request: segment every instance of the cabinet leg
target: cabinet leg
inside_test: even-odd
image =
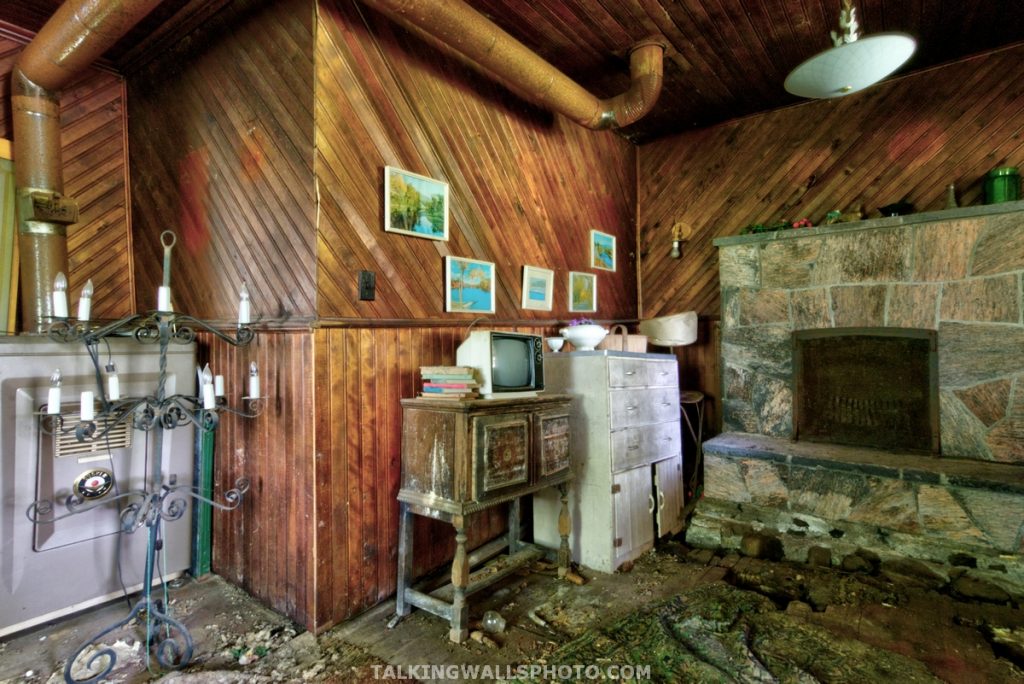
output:
[[[468,636],[468,606],[466,600],[466,591],[469,575],[469,566],[466,548],[467,537],[465,533],[465,524],[463,516],[456,515],[452,522],[456,532],[456,549],[452,566],[451,577],[454,590],[450,622],[450,640],[459,643],[465,640]]]
[[[397,580],[396,595],[396,620],[408,615],[411,611],[411,607],[405,601],[405,591],[412,581],[413,555],[413,531],[412,516],[407,503],[399,503],[399,530]]]
[[[521,507],[520,506],[521,499],[517,498],[509,502],[508,517],[508,549],[509,557],[520,550]]]
[[[558,555],[558,577],[563,578],[569,570],[570,558],[569,536],[571,528],[571,522],[568,503],[568,483],[563,483],[558,486],[560,493],[560,497],[561,505],[558,520],[558,530],[561,540]]]

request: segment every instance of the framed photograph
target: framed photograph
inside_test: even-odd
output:
[[[590,230],[591,242],[591,268],[616,271],[616,240],[615,236],[595,230]]]
[[[446,295],[445,312],[495,313],[495,263],[449,256],[445,256],[445,289]]]
[[[448,212],[449,214],[448,184],[431,178],[386,165],[385,170],[384,205],[385,231],[437,240],[447,240],[449,233]]]
[[[522,290],[522,309],[552,311],[554,271],[534,266],[525,265],[523,269]]]
[[[597,312],[597,276],[593,274],[580,272],[569,272],[569,312]]]

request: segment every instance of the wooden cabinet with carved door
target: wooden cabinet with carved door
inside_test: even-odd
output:
[[[403,399],[402,478],[398,499],[400,503],[398,579],[395,623],[415,606],[450,619],[450,639],[461,642],[468,634],[467,597],[545,554],[543,548],[520,541],[520,497],[548,487],[557,487],[556,500],[562,501],[561,512],[551,521],[561,574],[567,569],[569,522],[567,500],[571,468],[571,397],[551,394],[528,398],[472,400],[462,401],[425,398]],[[428,595],[411,588],[413,554],[412,513],[450,522],[456,531],[456,547],[451,584]],[[465,549],[467,517],[473,513],[506,502],[509,506],[509,535],[473,553],[486,558],[508,545],[508,555],[497,570],[493,567],[469,574],[471,561]]]

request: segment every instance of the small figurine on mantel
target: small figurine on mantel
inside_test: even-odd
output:
[[[863,220],[864,216],[862,209],[862,204],[857,204],[853,209],[845,213],[838,210],[834,210],[827,212],[824,222],[825,225],[830,225],[838,223],[857,221]]]

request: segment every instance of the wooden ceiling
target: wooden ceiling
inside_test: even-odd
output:
[[[681,131],[800,102],[781,87],[788,72],[802,61],[829,46],[829,31],[836,29],[841,0],[470,0],[470,4],[595,94],[605,97],[619,93],[628,85],[627,49],[640,39],[659,32],[670,41],[662,96],[652,113],[620,133],[638,144]],[[918,51],[898,75],[1024,41],[1024,23],[1019,0],[854,0],[863,35],[893,30],[907,32],[918,40]],[[231,0],[166,0],[106,55],[116,68],[127,72],[167,47],[169,42],[202,22]],[[0,19],[35,32],[60,4],[59,0],[4,0],[0,5]]]

